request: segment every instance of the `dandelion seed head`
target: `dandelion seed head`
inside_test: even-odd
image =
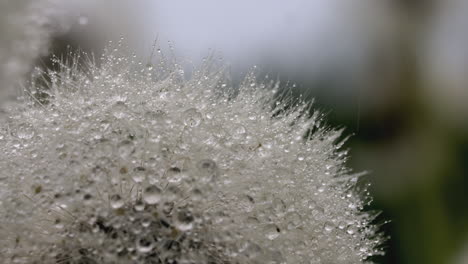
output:
[[[286,100],[275,101],[279,93],[276,81],[258,79],[250,73],[238,89],[230,85],[223,69],[210,61],[188,76],[180,65],[161,60],[150,68],[117,50],[106,53],[101,64],[55,61],[60,70],[44,72],[47,82],[35,82],[18,104],[8,109],[8,121],[0,125],[0,208],[2,212],[0,231],[2,238],[0,256],[14,263],[340,263],[363,263],[371,256],[378,254],[381,239],[371,224],[372,215],[361,211],[366,202],[355,185],[358,176],[349,173],[337,142],[341,131],[323,128],[320,114],[309,115],[309,104],[299,102],[292,104]]]

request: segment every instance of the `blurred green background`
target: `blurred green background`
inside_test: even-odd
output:
[[[387,255],[372,259],[377,263],[394,263],[457,264],[468,263],[468,0],[360,0],[350,1],[330,0],[254,1],[218,1],[206,0],[190,2],[172,1],[142,1],[115,1],[111,6],[105,1],[77,1],[70,5],[76,22],[68,34],[56,37],[53,52],[62,53],[67,45],[99,54],[108,41],[125,37],[131,48],[140,54],[149,54],[152,42],[157,38],[162,47],[174,45],[176,53],[197,63],[211,49],[218,51],[230,62],[233,75],[238,78],[255,64],[266,73],[288,83],[296,83],[295,92],[310,100],[315,99],[315,107],[326,113],[330,124],[346,127],[345,134],[352,135],[346,146],[350,151],[349,166],[357,171],[370,171],[362,180],[373,183],[370,190],[375,202],[367,209],[382,211],[375,223],[391,222],[382,225],[381,229],[390,239],[383,245]]]

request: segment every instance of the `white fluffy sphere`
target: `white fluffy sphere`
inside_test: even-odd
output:
[[[380,253],[378,247],[381,241],[370,222],[373,216],[361,211],[365,203],[355,185],[358,176],[350,175],[344,164],[347,155],[335,143],[341,132],[321,127],[319,114],[309,115],[309,104],[289,101],[279,94],[276,81],[258,81],[251,73],[236,90],[229,82],[224,70],[210,59],[201,69],[188,74],[177,64],[162,60],[155,65],[140,64],[135,57],[123,55],[117,50],[106,53],[99,67],[91,61],[85,64],[56,62],[60,69],[46,73],[34,81],[21,102],[8,111],[8,121],[0,125],[0,160],[1,236],[0,257],[9,263],[344,263],[364,263],[368,257]]]

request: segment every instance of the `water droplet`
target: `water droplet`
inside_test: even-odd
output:
[[[146,253],[150,252],[153,248],[154,246],[154,242],[153,244],[152,240],[145,238],[140,238],[142,239],[138,239],[136,247],[138,251],[138,252],[142,253]]]
[[[354,226],[350,225],[347,229],[346,232],[351,235],[355,234],[357,231],[357,230]]]
[[[124,201],[119,194],[115,194],[110,197],[110,206],[114,209],[118,209],[124,206]]]
[[[18,125],[14,134],[13,135],[20,139],[24,139],[27,140],[33,138],[35,134],[34,128],[29,124],[24,123],[19,125]]]
[[[147,217],[143,217],[141,220],[141,224],[144,228],[148,228],[151,224],[152,222],[152,218],[149,216],[145,216]]]
[[[331,232],[334,228],[334,226],[332,222],[327,221],[324,225],[324,230],[327,232]]]
[[[182,193],[180,188],[174,185],[169,185],[166,189],[164,195],[165,200],[169,202],[169,203],[182,198]]]
[[[197,164],[197,167],[199,170],[201,174],[202,178],[201,180],[205,182],[213,180],[213,178],[217,176],[218,170],[217,165],[213,160],[209,159],[202,159],[204,160],[200,160]]]
[[[156,204],[160,201],[161,197],[161,189],[154,185],[150,185],[152,186],[148,186],[144,191],[142,197],[144,201],[145,202],[150,205],[152,205]]]
[[[190,192],[192,193],[191,198],[194,201],[202,201],[203,198],[205,194],[204,195],[203,191],[197,188],[195,188]]]
[[[139,166],[139,167],[134,168],[133,172],[131,176],[133,180],[137,183],[140,183],[144,181],[146,177],[146,169],[143,167]]]
[[[180,168],[176,166],[174,166],[167,170],[167,171],[165,174],[166,177],[168,182],[172,183],[176,183],[180,182],[185,175],[184,174]]]
[[[96,149],[95,151],[98,156],[104,157],[112,155],[114,152],[114,146],[111,142],[105,141],[96,145]]]
[[[145,204],[140,200],[139,200],[135,202],[134,207],[135,211],[139,211],[140,212],[144,210],[145,208]]]
[[[342,230],[346,227],[346,223],[343,221],[342,221],[338,223],[338,228]]]
[[[233,132],[233,138],[238,139],[243,138],[245,135],[247,130],[246,129],[243,125],[238,125],[234,127]]]
[[[183,116],[184,124],[187,126],[193,127],[197,127],[201,122],[202,121],[202,117],[201,113],[196,110],[198,109],[192,108],[191,108],[184,111]]]
[[[215,162],[213,160],[207,159],[203,159],[198,163],[198,167],[199,169],[210,173],[215,171],[217,167]]]
[[[59,229],[63,229],[64,228],[64,224],[63,221],[59,220],[61,219],[56,219],[54,224],[55,228]]]
[[[179,210],[181,211],[177,212],[175,219],[175,225],[179,230],[183,231],[187,231],[193,228],[194,220],[194,218],[191,212],[187,210]]]

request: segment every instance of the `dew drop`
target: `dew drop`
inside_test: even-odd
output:
[[[171,167],[166,173],[166,175],[168,182],[173,183],[177,183],[181,181],[184,176],[181,169],[178,167]]]
[[[210,159],[202,159],[204,160],[200,160],[197,164],[197,168],[198,168],[200,172],[202,177],[202,181],[209,181],[213,179],[217,174],[218,170],[216,162]]]
[[[178,199],[182,198],[182,194],[181,189],[174,185],[169,185],[166,189],[164,195],[164,197],[169,203],[173,202]]]
[[[143,167],[139,166],[139,167],[134,168],[133,172],[131,178],[132,176],[133,181],[137,182],[135,183],[140,183],[144,181],[146,177],[146,169]]]
[[[233,137],[237,139],[242,138],[246,133],[246,129],[243,125],[239,125],[235,127],[234,126],[233,133]]]
[[[324,225],[324,230],[327,232],[331,232],[334,228],[334,226],[332,222],[327,221]]]
[[[204,195],[203,191],[197,188],[196,188],[191,191],[191,194],[192,192],[191,199],[194,201],[202,201],[202,200],[204,196]]]
[[[24,123],[17,126],[16,133],[13,135],[17,137],[17,138],[27,140],[33,138],[35,134],[34,128],[29,124]]]
[[[114,145],[109,142],[103,141],[105,142],[102,142],[97,145],[96,146],[96,151],[95,151],[97,155],[103,157],[112,155],[114,152]]]
[[[135,202],[134,207],[135,211],[141,212],[142,211],[145,209],[145,204],[140,200],[139,200]]]
[[[213,160],[207,159],[202,159],[198,164],[198,168],[201,170],[208,172],[213,172],[215,171],[217,167],[215,162]]]
[[[63,229],[64,228],[64,224],[60,219],[56,219],[54,224],[55,228],[59,229]]]
[[[124,201],[119,194],[115,194],[110,197],[110,206],[114,209],[118,209],[123,207],[124,205]]]
[[[342,221],[338,223],[338,228],[342,230],[346,227],[346,223],[343,221]]]
[[[141,224],[144,228],[148,228],[151,224],[152,222],[152,218],[150,217],[143,217],[145,218],[141,219]]]
[[[142,238],[137,241],[136,249],[137,247],[138,252],[143,253],[147,253],[151,251],[153,249],[154,245],[152,241],[148,239],[144,238]]]
[[[357,231],[355,227],[351,225],[351,226],[348,227],[346,231],[348,234],[352,235],[356,233]]]
[[[183,112],[183,116],[184,124],[187,126],[193,127],[197,127],[201,122],[202,121],[202,117],[201,113],[197,111],[198,110],[194,108],[190,108]]]
[[[179,230],[183,231],[187,231],[193,228],[194,220],[194,218],[191,212],[187,210],[180,210],[176,215],[175,221],[175,225]]]
[[[161,197],[161,189],[154,185],[150,185],[152,186],[148,186],[144,191],[142,197],[145,203],[152,205],[156,204],[160,201]]]

